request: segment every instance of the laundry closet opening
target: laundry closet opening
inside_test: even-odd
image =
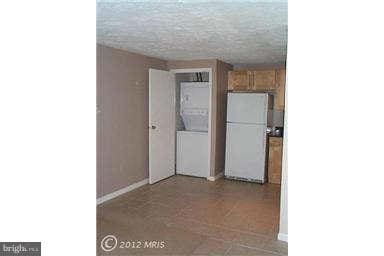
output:
[[[179,174],[206,178],[210,176],[210,101],[212,84],[210,72],[190,72],[180,73],[175,69],[175,106],[176,110],[175,125],[176,134],[175,139],[175,166],[176,174]]]

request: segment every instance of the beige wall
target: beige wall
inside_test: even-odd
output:
[[[97,45],[97,101],[99,112],[97,118],[97,192],[97,198],[142,180],[148,178],[148,68],[165,69],[166,71],[167,65],[166,61],[120,50],[104,46]]]
[[[217,83],[216,100],[217,104],[216,115],[216,120],[215,151],[215,165],[213,169],[215,175],[219,173],[224,171],[225,165],[225,157],[226,135],[226,116],[227,104],[228,72],[233,69],[233,66],[224,62],[217,60]]]
[[[233,69],[231,65],[218,60],[166,61],[104,46],[97,45],[97,101],[99,112],[97,120],[97,144],[97,198],[142,180],[148,178],[148,69],[153,68],[166,70],[170,69],[193,68],[212,68],[212,85],[214,93],[212,97],[211,140],[212,145],[211,152],[212,160],[210,170],[212,176],[224,170],[225,156],[225,128],[226,112],[227,72]]]

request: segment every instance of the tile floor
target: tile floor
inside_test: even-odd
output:
[[[280,255],[287,255],[287,243],[276,240],[278,231],[280,186],[273,184],[259,184],[222,179],[212,182],[199,178],[177,175],[152,185],[147,185],[97,206],[97,249],[98,255],[261,255],[265,256]],[[118,239],[117,247],[109,252],[105,252],[100,245],[104,237],[109,234],[113,235]],[[106,245],[113,245],[113,241],[108,241]]]

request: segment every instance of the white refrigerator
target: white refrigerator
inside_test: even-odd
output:
[[[271,119],[273,100],[272,96],[265,93],[242,93],[230,92],[228,95],[227,114],[226,133],[226,147],[225,176],[228,178],[244,180],[262,183],[266,182],[267,142],[267,127],[272,120]]]

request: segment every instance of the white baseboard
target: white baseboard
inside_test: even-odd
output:
[[[144,185],[148,184],[148,179],[144,179],[144,180],[138,182],[113,192],[105,195],[99,198],[97,198],[97,205],[117,197],[123,194],[138,188]]]
[[[207,177],[207,180],[212,181],[214,181],[220,179],[223,175],[224,177],[224,172],[221,172],[219,173],[215,176],[211,176]]]
[[[283,241],[288,242],[288,234],[280,233],[278,233],[278,240],[279,240]]]

